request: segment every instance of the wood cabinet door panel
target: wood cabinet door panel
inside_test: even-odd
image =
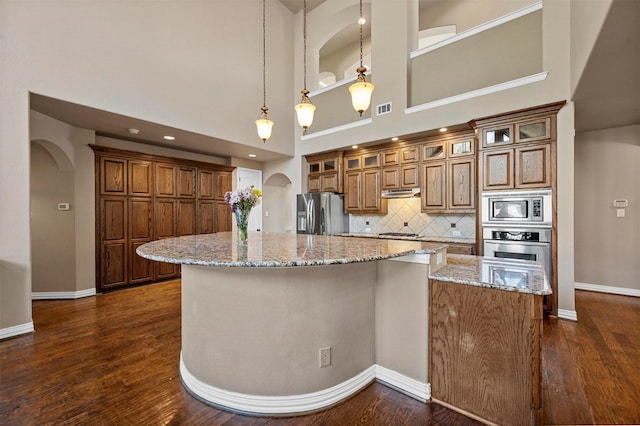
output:
[[[192,235],[196,233],[196,204],[195,200],[177,200],[177,236]]]
[[[333,173],[326,173],[322,175],[320,180],[321,186],[321,191],[326,192],[339,192],[338,172]]]
[[[384,151],[381,153],[382,159],[382,167],[398,165],[400,164],[400,154],[398,150],[396,149],[391,149],[393,150],[388,150]]]
[[[362,210],[361,181],[361,172],[346,172],[344,186],[345,184],[345,211],[350,212],[356,212]]]
[[[155,195],[162,197],[171,197],[176,195],[176,166],[168,164],[156,163],[155,166]]]
[[[446,188],[445,182],[446,176],[446,161],[428,163],[423,165],[423,188],[421,197],[423,210],[442,210],[446,209],[446,198],[445,194]]]
[[[513,166],[513,149],[483,151],[483,190],[508,189],[515,187],[513,177],[514,173]]]
[[[129,237],[133,240],[137,240],[141,239],[150,240],[153,238],[152,231],[153,205],[151,199],[139,198],[129,199],[129,224],[130,228],[129,233]]]
[[[463,209],[475,209],[475,157],[474,159],[458,160],[451,160],[448,169],[448,207],[450,210]]]
[[[179,270],[178,265],[170,263],[160,262],[155,262],[155,275],[157,279],[167,279],[175,277],[179,274]]]
[[[401,181],[400,183],[402,188],[415,188],[419,187],[419,168],[417,164],[414,165],[402,166],[401,171]]]
[[[126,260],[127,254],[126,245],[123,241],[116,243],[108,243],[103,245],[102,268],[102,287],[127,285],[127,264]]]
[[[198,234],[206,234],[215,232],[215,213],[216,207],[214,201],[200,201],[198,204],[197,230]]]
[[[149,241],[130,242],[130,253],[129,282],[131,284],[135,284],[154,280],[153,279],[153,262],[147,259],[141,257],[136,253],[136,249],[140,246],[148,242]]]
[[[362,204],[363,210],[376,212],[380,211],[381,207],[380,171],[379,169],[377,170],[366,170],[362,172],[362,191],[363,197]]]
[[[150,161],[134,160],[129,160],[129,168],[128,172],[129,182],[129,195],[138,196],[151,196],[153,191],[152,182],[152,164]]]
[[[315,175],[309,175],[307,179],[308,188],[308,192],[320,192],[321,188],[321,177],[320,173]]]
[[[403,164],[407,163],[411,163],[419,161],[419,155],[420,151],[418,145],[400,148],[400,162]]]
[[[108,241],[123,240],[126,238],[127,220],[127,213],[126,198],[122,197],[116,198],[101,198],[101,214],[102,222],[101,226],[102,230],[102,241]]]
[[[215,207],[215,232],[228,232],[232,230],[232,213],[226,203],[218,201]]]
[[[204,170],[198,170],[198,197],[201,199],[213,199],[215,196],[214,171]]]
[[[550,148],[549,144],[526,147],[518,147],[515,152],[516,156],[516,169],[515,173],[516,179],[516,187],[521,188],[539,188],[551,186],[551,171]]]
[[[100,193],[104,195],[126,195],[127,171],[127,160],[115,158],[101,157],[100,160]]]
[[[192,167],[187,167],[181,166],[177,168],[177,197],[188,197],[192,198],[196,196],[196,168]]]
[[[226,192],[230,192],[232,189],[232,176],[231,172],[224,172],[218,171],[215,172],[216,186],[215,198],[219,200],[224,200]]]
[[[381,172],[382,174],[382,190],[389,189],[400,189],[401,184],[400,179],[400,167],[384,167]]]
[[[176,199],[157,199],[154,208],[155,234],[156,239],[176,236]]]

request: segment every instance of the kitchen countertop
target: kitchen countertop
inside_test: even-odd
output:
[[[463,284],[538,295],[547,295],[552,293],[550,285],[542,264],[538,262],[512,259],[501,259],[464,255],[448,255],[446,265],[429,275],[429,279]]]
[[[135,251],[143,258],[162,262],[191,265],[238,267],[290,267],[338,264],[373,261],[396,257],[414,253],[424,253],[433,254],[446,249],[446,244],[415,241],[404,241],[384,239],[360,238],[343,238],[338,236],[306,235],[283,233],[271,233],[250,232],[247,245],[238,245],[236,232],[224,232],[222,233],[193,235],[154,241],[141,246]]]
[[[386,236],[378,234],[372,233],[341,233],[336,236],[350,237],[371,238],[387,239],[430,242],[445,243],[476,244],[476,239],[448,237],[417,236]]]

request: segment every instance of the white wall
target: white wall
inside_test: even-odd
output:
[[[640,290],[640,126],[631,126],[576,134],[575,155],[576,192],[575,203],[575,280],[579,283]],[[625,208],[625,217],[617,217],[613,203],[613,199],[628,199],[629,207]]]
[[[0,74],[3,80],[0,89],[0,210],[0,330],[27,327],[31,322],[31,273],[29,215],[29,91],[95,108],[262,148],[262,143],[255,135],[254,121],[262,104],[262,4],[259,0],[231,1],[216,0],[129,2],[98,0],[90,2],[50,1],[45,2],[0,0]],[[269,143],[269,150],[293,155],[293,116],[288,96],[269,96],[278,93],[293,93],[293,16],[280,2],[267,2],[267,87],[270,118],[279,123]],[[81,231],[93,234],[93,207]],[[76,274],[83,287],[95,281],[92,274]],[[93,164],[86,162],[92,151],[83,150],[81,167],[93,170]],[[76,182],[76,194],[91,192],[85,182]],[[78,251],[93,257],[93,250],[76,244]],[[81,140],[88,135],[85,130],[75,132]]]

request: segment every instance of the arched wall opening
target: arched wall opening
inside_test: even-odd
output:
[[[59,146],[52,142],[44,140],[31,141],[30,196],[31,261],[32,269],[32,298],[64,298],[69,293],[76,293],[76,264],[74,195],[74,170],[71,160]]]
[[[291,212],[293,207],[294,197],[291,179],[282,173],[275,173],[267,178],[264,182],[263,187],[263,212],[264,216],[263,225],[264,232],[292,232],[294,231],[289,224],[293,223],[291,216]]]

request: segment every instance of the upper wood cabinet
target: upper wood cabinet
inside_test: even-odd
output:
[[[125,195],[127,192],[127,160],[122,158],[101,157],[99,160],[100,174],[99,187],[100,185],[100,194],[105,195]]]
[[[343,193],[343,151],[334,152],[316,155],[307,157],[308,170],[307,181],[307,192],[328,192]]]
[[[420,160],[420,147],[417,145],[407,145],[409,146],[404,146],[381,151],[381,163],[382,167],[393,166],[402,164],[415,163]]]
[[[129,195],[140,197],[149,197],[153,195],[153,176],[152,171],[153,169],[152,162],[143,160],[128,160],[128,191]]]
[[[422,201],[422,211],[428,213],[471,213],[475,211],[476,173],[475,138],[473,134],[469,133],[433,141],[423,144],[421,149],[423,162],[422,173],[421,197]]]
[[[370,168],[363,170],[353,170],[345,172],[345,189],[344,208],[346,213],[363,214],[386,214],[387,210],[387,200],[381,198],[381,168],[376,169]]]
[[[381,158],[380,152],[376,151],[371,152],[367,152],[358,154],[354,154],[345,156],[344,161],[344,167],[345,171],[360,170],[370,168],[379,168],[381,165],[380,156]]]
[[[182,235],[231,231],[231,217],[224,199],[225,192],[231,190],[232,167],[152,155],[92,145],[96,158],[95,166],[97,219],[96,224],[96,262],[97,266],[96,283],[98,292],[177,276],[181,269],[175,265],[152,262],[137,255],[135,251],[141,245],[154,240]]]
[[[155,195],[162,197],[172,197],[176,196],[176,166],[173,164],[155,163]]]
[[[177,196],[180,197],[195,198],[196,196],[197,188],[196,184],[197,170],[195,167],[183,166],[178,166],[176,171],[177,175],[177,184],[176,188]]]

